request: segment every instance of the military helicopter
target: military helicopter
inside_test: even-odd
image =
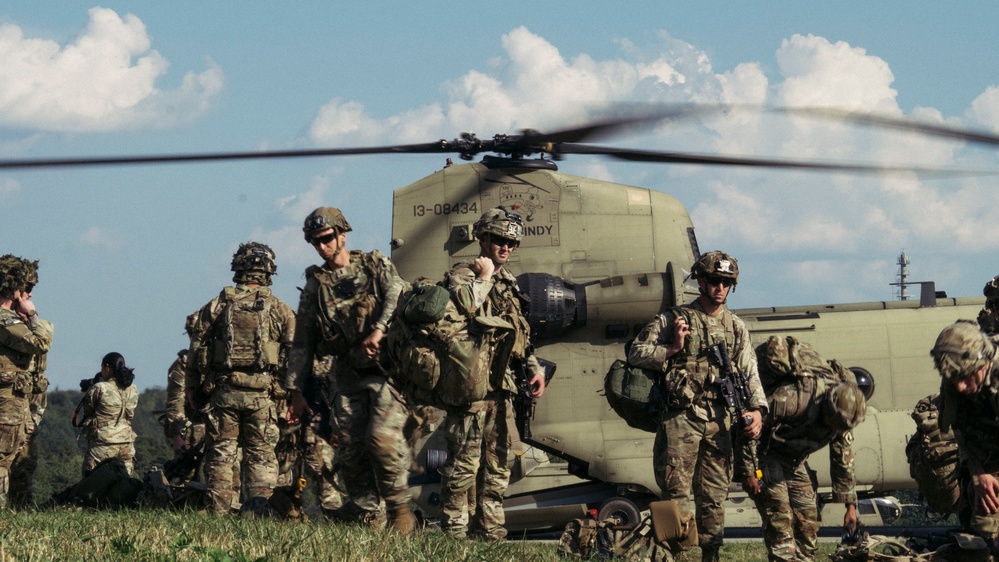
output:
[[[609,408],[601,393],[605,373],[613,361],[624,356],[624,344],[659,311],[693,300],[698,292],[684,281],[700,250],[691,218],[678,199],[654,189],[612,183],[558,172],[556,160],[571,154],[601,155],[628,161],[762,167],[855,173],[888,173],[915,170],[862,164],[795,161],[622,149],[584,143],[593,138],[719,109],[686,106],[651,109],[547,134],[532,130],[482,140],[471,134],[426,144],[285,151],[0,161],[0,169],[8,169],[404,153],[458,154],[464,161],[489,152],[481,161],[455,164],[449,159],[441,170],[393,192],[392,258],[404,279],[437,278],[456,261],[478,255],[472,225],[485,209],[502,206],[524,217],[525,238],[508,265],[531,300],[529,312],[537,355],[557,365],[550,388],[538,402],[529,427],[522,428],[523,443],[514,444],[513,476],[506,503],[508,527],[515,531],[555,529],[595,508],[599,518],[615,517],[623,523],[636,523],[640,512],[659,495],[650,463],[654,435],[630,427]],[[939,388],[927,352],[940,328],[959,318],[975,317],[985,299],[938,297],[932,283],[923,283],[921,300],[744,309],[735,311],[747,324],[755,345],[771,335],[794,335],[854,369],[870,400],[868,418],[855,432],[857,490],[879,522],[888,520],[898,509],[891,500],[876,500],[894,491],[913,487],[902,452],[912,426],[908,415],[916,401]],[[777,110],[999,146],[996,135],[892,118],[825,110]],[[420,444],[419,504],[432,516],[435,509],[434,469],[442,462],[443,448],[431,438]],[[754,512],[735,495],[728,512],[737,518],[728,525],[759,526]],[[811,457],[822,491],[830,488],[828,462],[821,451]],[[961,171],[927,169],[916,172],[949,174]]]

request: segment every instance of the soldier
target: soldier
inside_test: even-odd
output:
[[[973,321],[960,320],[942,330],[931,351],[935,366],[942,378],[941,390],[940,429],[945,432],[953,428],[958,445],[960,464],[969,474],[968,496],[972,504],[971,530],[985,539],[993,555],[999,553],[999,446],[999,373],[995,367],[995,345]]]
[[[978,323],[982,330],[989,334],[994,334],[999,333],[999,276],[996,276],[984,285],[983,293],[986,298],[986,303],[980,312],[977,319]]]
[[[135,375],[132,369],[127,367],[123,355],[112,351],[102,358],[100,371],[88,388],[82,402],[84,420],[81,424],[87,442],[82,467],[83,477],[88,476],[104,460],[117,457],[121,460],[128,474],[133,472],[135,451],[134,442],[136,435],[131,426],[138,400],[138,390],[133,383]]]
[[[294,311],[270,292],[271,276],[276,273],[275,253],[267,246],[253,241],[241,245],[233,256],[231,265],[236,286],[224,288],[220,295],[200,309],[193,331],[186,385],[189,402],[193,403],[198,392],[202,391],[209,397],[206,412],[206,430],[208,441],[204,467],[212,510],[220,514],[229,513],[233,505],[233,465],[237,460],[237,445],[243,445],[243,473],[246,498],[269,498],[277,480],[277,464],[275,450],[278,438],[274,397],[285,394],[276,376],[284,365],[295,331]]]
[[[508,454],[512,440],[506,414],[512,407],[512,397],[517,390],[516,378],[527,378],[535,398],[541,396],[545,387],[544,371],[532,353],[529,339],[530,328],[522,308],[527,301],[518,288],[515,276],[504,267],[520,243],[523,233],[523,223],[521,217],[501,207],[486,211],[474,225],[474,233],[481,249],[477,258],[456,264],[445,280],[459,311],[480,321],[490,317],[511,327],[494,342],[496,351],[488,371],[488,391],[484,399],[475,401],[464,407],[448,407],[444,425],[449,456],[442,470],[441,488],[444,531],[454,537],[465,537],[469,530],[469,491],[475,487],[475,519],[470,525],[487,540],[496,541],[505,539],[503,499],[510,477]],[[523,368],[514,372],[511,363],[519,363]]]
[[[748,378],[752,398],[743,431],[744,438],[755,439],[759,437],[767,404],[759,378],[756,359],[745,324],[725,307],[729,294],[738,282],[738,265],[734,258],[720,251],[712,251],[701,256],[692,267],[691,275],[698,283],[700,294],[692,303],[659,315],[639,333],[629,351],[628,363],[663,373],[664,399],[667,405],[656,435],[653,454],[654,471],[664,499],[677,499],[683,511],[687,511],[688,498],[693,488],[699,541],[704,562],[717,561],[724,534],[724,510],[722,504],[726,499],[732,477],[733,447],[732,417],[715,383],[720,377],[719,366],[708,360],[707,346],[725,341],[734,367]]]
[[[31,458],[27,446],[32,439],[36,426],[30,403],[33,396],[44,395],[48,380],[44,376],[44,361],[51,344],[53,331],[52,324],[39,318],[31,295],[37,279],[37,262],[28,262],[10,255],[0,257],[0,420],[0,508],[6,507],[11,486],[11,469],[15,462],[30,462]],[[22,499],[30,501],[29,487]],[[34,414],[40,417],[42,413],[36,409]]]
[[[763,520],[764,539],[769,552],[769,560],[812,561],[817,547],[817,533],[820,525],[814,472],[808,466],[807,457],[828,444],[833,493],[832,501],[845,503],[844,529],[855,533],[858,526],[851,430],[863,420],[866,408],[864,395],[857,385],[853,374],[835,361],[825,362],[811,348],[792,337],[782,338],[772,336],[767,342],[757,347],[756,351],[769,407],[758,449],[758,460],[744,454],[740,455],[741,466],[736,472],[749,478],[748,490]],[[762,481],[757,483],[754,473],[757,468],[762,471]]]
[[[406,534],[414,530],[415,520],[409,505],[408,476],[412,453],[405,440],[404,431],[409,414],[406,397],[389,381],[381,343],[397,305],[400,294],[406,286],[389,259],[376,250],[368,253],[346,250],[346,235],[351,229],[340,210],[321,206],[306,217],[303,228],[305,240],[312,244],[324,263],[306,270],[306,285],[301,294],[297,315],[299,327],[290,359],[286,383],[291,393],[292,407],[289,411],[289,422],[295,424],[303,412],[311,412],[304,395],[315,359],[330,355],[335,359],[333,411],[338,429],[340,475],[350,500],[345,509],[356,511],[355,519],[374,528],[386,527],[386,508],[394,529]]]

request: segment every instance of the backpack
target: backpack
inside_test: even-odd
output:
[[[70,504],[93,508],[112,508],[135,507],[143,487],[142,481],[129,476],[123,461],[117,457],[112,457],[100,462],[93,471],[77,483],[60,492],[53,494],[52,499],[56,504]]]
[[[396,378],[412,390],[418,401],[446,406],[461,407],[484,398],[488,391],[490,371],[493,354],[489,329],[473,334],[469,329],[472,321],[459,311],[445,286],[421,279],[401,295],[393,319],[386,334],[388,354],[396,368]]]
[[[920,400],[916,405],[911,415],[916,424],[916,431],[910,438],[906,446],[906,453],[910,468],[910,473],[927,503],[928,509],[939,515],[946,515],[958,511],[961,494],[958,460],[958,447],[953,431],[943,432],[939,425],[939,395],[930,395]]]
[[[266,370],[278,367],[280,343],[270,340],[268,326],[271,300],[257,291],[245,292],[238,297],[234,287],[226,287],[220,295],[220,301],[224,305],[216,320],[217,326],[212,351],[212,362],[215,367],[227,370],[252,368],[256,370]]]
[[[598,522],[593,517],[577,519],[568,522],[559,540],[558,551],[559,556],[586,559],[596,555],[602,560],[617,559],[632,561],[644,561],[665,562],[674,560],[672,553],[681,553],[697,545],[698,541],[694,513],[681,512],[676,500],[665,500],[650,503],[649,512],[637,525],[620,525],[616,519],[610,518]]]
[[[825,361],[809,343],[801,341],[793,336],[770,336],[767,341],[756,347],[760,379],[765,392],[769,396],[775,387],[792,379],[810,376],[833,381],[856,382],[855,376],[836,360]]]
[[[623,360],[617,359],[611,365],[604,379],[604,393],[609,405],[631,427],[649,432],[656,432],[659,426],[662,403],[660,384],[661,375],[651,370],[633,366]]]

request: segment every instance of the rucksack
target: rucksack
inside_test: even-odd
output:
[[[490,370],[493,354],[489,329],[472,333],[469,328],[472,320],[460,312],[445,287],[422,278],[400,296],[395,315],[386,335],[389,356],[395,366],[398,380],[409,387],[420,402],[459,407],[483,399],[488,391]]]
[[[259,291],[249,291],[238,295],[233,287],[226,287],[219,296],[223,306],[215,322],[211,353],[213,367],[226,370],[253,368],[258,371],[276,368],[279,363],[280,343],[270,339],[268,326],[270,307],[269,295],[261,295]]]
[[[559,540],[558,551],[559,556],[586,559],[596,555],[602,560],[611,559],[664,562],[673,560],[672,553],[679,553],[688,550],[699,542],[693,513],[680,511],[679,506],[675,500],[664,500],[649,504],[649,513],[636,525],[620,525],[616,519],[610,518],[598,522],[593,517],[576,519],[569,522]]]
[[[825,361],[808,342],[803,342],[792,336],[781,337],[777,336],[770,336],[767,341],[756,347],[760,379],[765,392],[768,396],[775,387],[792,379],[809,376],[834,381],[857,382],[852,373],[836,360]]]
[[[57,504],[71,504],[94,508],[112,508],[133,507],[137,505],[138,499],[143,487],[143,481],[130,477],[123,461],[116,456],[102,461],[86,476],[77,483],[60,492],[53,494],[52,499]]]
[[[930,395],[920,400],[916,405],[911,415],[916,424],[916,431],[910,438],[906,446],[906,453],[910,468],[910,475],[914,479],[930,510],[938,515],[946,515],[958,511],[961,494],[957,441],[952,431],[943,432],[939,425],[939,395]]]
[[[611,365],[604,379],[604,393],[609,405],[631,427],[649,432],[656,432],[659,426],[662,403],[660,384],[661,375],[651,370],[633,366],[623,360],[617,359]]]

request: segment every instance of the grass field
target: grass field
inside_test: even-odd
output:
[[[409,561],[560,561],[553,542],[511,541],[495,544],[450,539],[439,533],[429,531],[409,538],[390,533],[375,533],[357,526],[331,524],[323,520],[306,523],[232,517],[217,517],[203,513],[146,510],[102,511],[47,510],[24,512],[0,511],[0,561],[98,560],[179,561],[256,561],[260,560]],[[767,558],[762,543],[738,543],[723,546],[722,559],[743,562],[763,562]],[[823,542],[817,559],[825,559],[836,545]],[[685,557],[692,562],[701,560],[696,548]]]

